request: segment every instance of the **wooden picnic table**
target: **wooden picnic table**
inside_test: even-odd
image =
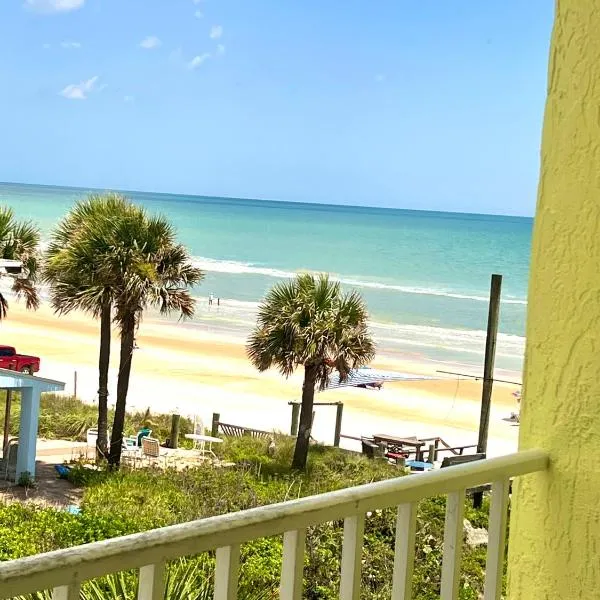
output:
[[[374,434],[373,438],[377,444],[383,442],[390,446],[402,449],[406,446],[415,448],[415,459],[418,461],[422,459],[422,449],[425,444],[425,442],[415,437],[401,437],[384,434]]]

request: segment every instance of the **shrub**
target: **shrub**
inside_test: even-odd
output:
[[[238,465],[236,469],[217,469],[207,466],[180,471],[139,470],[108,473],[74,465],[70,474],[70,480],[85,487],[79,516],[52,509],[18,504],[0,505],[0,561],[151,529],[344,488],[403,475],[403,471],[386,463],[337,449],[318,445],[311,446],[307,471],[300,474],[290,469],[293,442],[288,436],[274,435],[276,449],[273,457],[267,454],[268,441],[249,438],[228,438],[216,450],[222,458]],[[307,531],[303,597],[309,600],[331,600],[338,598],[343,527],[343,522],[330,522],[311,527]],[[416,600],[439,599],[445,511],[445,497],[423,500],[418,507],[413,596]],[[362,598],[370,600],[390,598],[394,555],[396,510],[386,509],[367,514],[362,561]],[[282,554],[282,535],[252,541],[242,545],[239,590],[241,599],[260,600],[275,597],[279,583]],[[205,553],[197,557],[183,559],[168,565],[166,598],[201,599],[211,597],[214,553]],[[41,403],[48,434],[64,436],[66,431],[76,434],[96,416],[95,407],[55,395],[47,395]],[[132,573],[120,573],[85,583],[81,597],[86,600],[135,598],[137,579]],[[476,600],[482,591],[486,549],[464,547],[460,600]],[[167,438],[170,432],[170,415],[128,414],[128,429],[133,434],[142,422],[150,420],[156,436]],[[465,516],[477,527],[487,527],[487,501],[483,510],[477,511],[466,505]],[[181,432],[191,431],[191,421],[181,419]],[[69,429],[70,419],[81,424]]]

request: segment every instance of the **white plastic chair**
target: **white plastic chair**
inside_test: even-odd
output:
[[[89,428],[86,433],[86,458],[89,458],[90,450],[92,451],[92,456],[94,457],[96,452],[96,448],[98,436],[98,428]]]
[[[16,470],[18,450],[18,439],[14,438],[8,439],[8,441],[3,451],[3,457],[0,463],[0,467],[3,479],[8,480],[11,476],[16,478]]]
[[[141,457],[141,448],[137,442],[137,437],[124,437],[122,441],[122,460],[125,462],[131,461],[134,469],[136,468],[137,464],[137,459]]]
[[[205,429],[203,421],[198,415],[194,415],[194,429],[193,433],[196,435],[205,435]],[[204,442],[198,440],[194,440],[193,443],[194,449],[204,449]]]

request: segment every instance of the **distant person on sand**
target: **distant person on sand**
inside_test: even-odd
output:
[[[220,306],[220,297],[218,297],[217,300],[217,306]]]
[[[211,293],[210,292],[208,302],[209,300],[209,306],[212,306],[214,299],[214,295]]]

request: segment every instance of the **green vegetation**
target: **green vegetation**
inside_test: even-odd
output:
[[[97,448],[99,456],[107,456],[108,448],[107,432],[108,428],[108,379],[110,358],[111,330],[114,291],[110,279],[102,280],[104,272],[96,272],[94,243],[99,239],[84,238],[80,232],[86,229],[88,223],[95,221],[99,223],[106,222],[106,217],[121,214],[128,202],[119,194],[109,193],[104,195],[91,194],[87,198],[76,203],[70,211],[58,224],[52,233],[45,256],[44,281],[50,285],[50,302],[58,315],[66,314],[74,310],[81,310],[100,320],[98,410],[98,427]]]
[[[188,289],[202,279],[203,273],[192,265],[188,249],[177,243],[174,229],[163,216],[150,216],[143,208],[116,194],[93,196],[78,203],[53,232],[51,243],[46,254],[45,279],[50,283],[52,304],[59,313],[81,308],[95,317],[101,317],[101,331],[99,365],[99,448],[102,455],[106,455],[104,439],[107,418],[106,389],[110,348],[110,319],[120,330],[120,357],[117,381],[116,400],[108,460],[111,467],[119,467],[125,422],[126,404],[136,332],[145,310],[151,305],[164,315],[178,312],[183,319],[193,315],[195,302]]]
[[[365,302],[358,292],[343,293],[339,283],[331,281],[326,273],[318,276],[307,273],[298,275],[291,281],[277,284],[270,290],[259,308],[256,328],[249,338],[247,346],[248,356],[257,369],[264,372],[273,366],[277,367],[284,376],[288,377],[299,367],[304,368],[304,377],[298,435],[292,465],[295,469],[302,469],[306,467],[311,429],[315,387],[325,388],[333,371],[337,371],[341,381],[346,380],[351,370],[366,365],[375,357],[374,343],[368,329],[368,314]]]
[[[38,434],[40,438],[79,441],[86,441],[86,430],[97,425],[98,414],[96,405],[87,404],[76,398],[52,393],[42,395],[40,409]],[[171,416],[164,414],[152,414],[147,410],[142,412],[130,412],[126,414],[125,425],[125,435],[134,435],[140,428],[142,424],[147,424],[153,431],[153,435],[163,442],[170,436]],[[19,394],[14,392],[11,407],[11,424],[10,433],[13,437],[18,435],[20,408],[20,401]],[[193,432],[193,422],[189,419],[182,417],[180,421],[180,436]],[[0,389],[0,413],[4,414],[6,391]],[[109,411],[109,418],[113,417],[113,411]]]
[[[178,472],[153,469],[115,472],[93,471],[76,465],[70,475],[73,482],[84,487],[81,515],[73,515],[64,511],[18,504],[0,506],[0,561],[245,509],[403,475],[402,471],[382,461],[373,461],[353,453],[317,445],[312,446],[306,470],[300,473],[289,468],[295,445],[290,438],[276,435],[274,456],[267,455],[267,442],[250,438],[228,438],[219,450],[222,457],[237,463],[236,469],[217,469],[207,466]],[[338,596],[342,533],[342,522],[332,522],[309,528],[307,535],[303,597],[312,600],[332,600]],[[395,509],[375,511],[367,515],[362,570],[362,599],[377,600],[390,597],[395,535]],[[431,498],[419,504],[414,582],[415,600],[428,600],[439,597],[445,502],[444,498]],[[251,600],[276,598],[281,566],[282,537],[276,536],[251,542],[242,547],[239,598]],[[169,566],[166,599],[211,598],[214,552],[176,561]],[[86,583],[82,599],[135,599],[136,579],[133,573],[121,573]],[[486,549],[465,547],[463,561],[463,582],[460,593],[461,600],[476,600],[482,589]],[[487,527],[487,509],[478,512],[467,506],[466,515],[475,527]],[[169,416],[152,415],[153,426],[168,436]],[[52,410],[56,410],[59,400],[51,396],[44,399],[43,413],[48,415],[49,434]],[[85,405],[69,399],[69,412],[76,407],[78,418],[85,418]],[[134,428],[148,416],[140,413],[126,421]],[[55,420],[56,428],[63,428],[65,424]],[[192,426],[182,419],[182,427]]]
[[[16,297],[24,297],[27,309],[36,309],[39,305],[39,298],[35,285],[39,263],[38,249],[40,241],[40,232],[37,226],[29,222],[19,222],[15,220],[13,210],[8,207],[0,207],[0,258],[6,260],[16,260],[21,261],[22,267],[13,272],[11,268],[6,269],[6,273],[12,280],[12,291]],[[5,296],[0,292],[0,320],[6,317],[8,309],[8,302]]]

